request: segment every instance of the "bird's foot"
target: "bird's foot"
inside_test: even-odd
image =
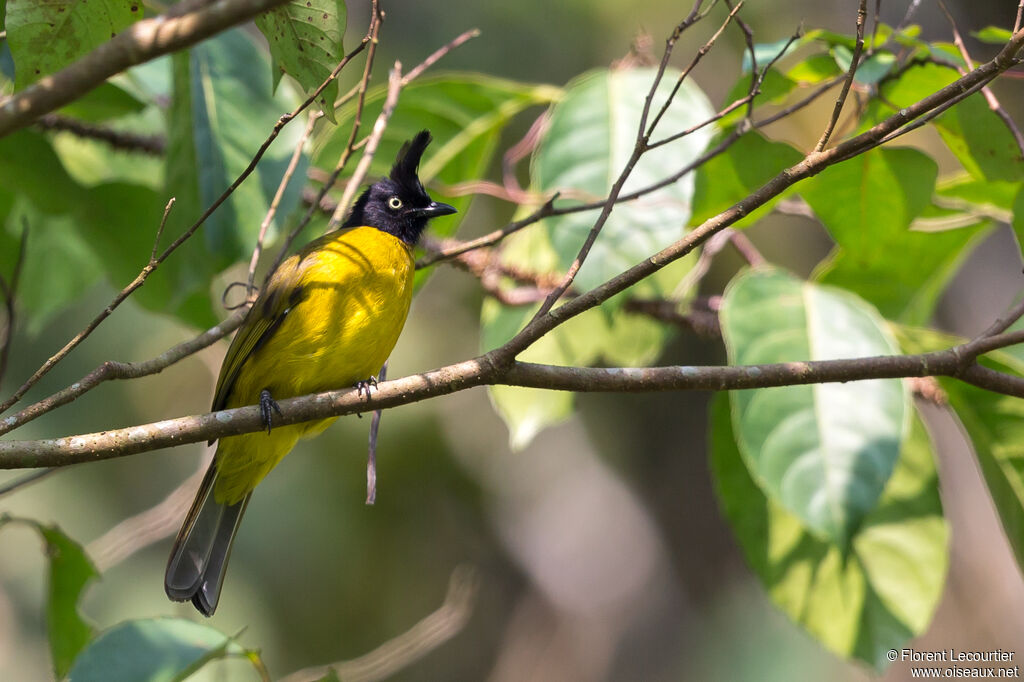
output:
[[[282,412],[279,405],[272,397],[269,389],[263,389],[260,394],[259,400],[259,404],[262,420],[266,427],[268,435],[271,431],[272,425],[272,415],[275,411],[279,416],[283,416]]]
[[[355,385],[355,387],[359,396],[363,396],[365,392],[366,399],[369,400],[372,388],[376,388],[378,383],[376,377],[371,376],[366,379],[358,381]]]

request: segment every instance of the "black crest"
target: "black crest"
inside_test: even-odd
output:
[[[402,188],[416,192],[423,192],[418,176],[418,166],[425,150],[432,140],[432,136],[428,130],[422,130],[412,139],[403,144],[391,169],[389,177]]]

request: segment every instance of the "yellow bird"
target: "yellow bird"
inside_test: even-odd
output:
[[[232,341],[220,371],[212,410],[259,404],[267,431],[223,438],[173,546],[165,577],[165,590],[170,600],[191,601],[206,617],[215,613],[232,544],[253,489],[301,438],[317,435],[333,422],[335,418],[272,428],[273,411],[281,412],[275,400],[350,386],[368,388],[391,352],[405,323],[412,297],[414,268],[412,250],[430,218],[456,213],[454,207],[431,200],[417,176],[418,163],[431,138],[425,129],[403,146],[388,177],[368,187],[354,205],[343,229],[319,238],[282,263],[269,280]]]

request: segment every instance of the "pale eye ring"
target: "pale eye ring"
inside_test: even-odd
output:
[[[403,204],[402,200],[397,196],[391,196],[388,200],[388,207],[393,210],[398,210],[402,208]]]

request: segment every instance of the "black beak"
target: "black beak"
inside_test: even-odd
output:
[[[428,219],[457,213],[457,209],[450,205],[440,202],[432,202],[427,207],[416,209],[410,212],[416,216],[420,216],[428,218]]]

